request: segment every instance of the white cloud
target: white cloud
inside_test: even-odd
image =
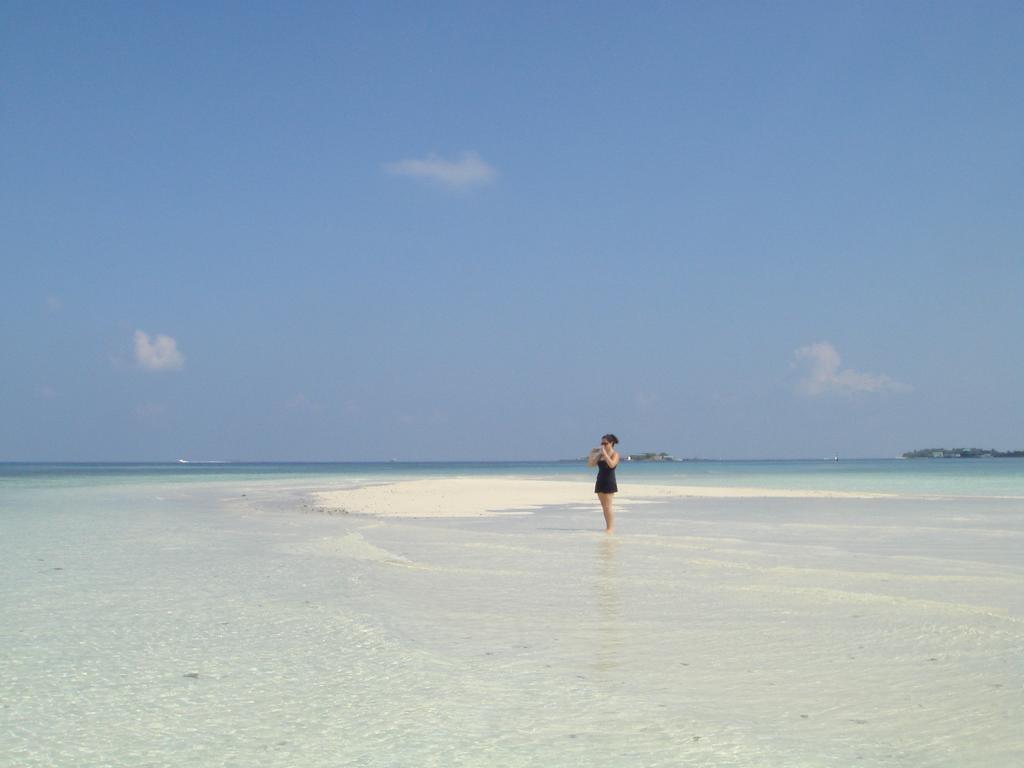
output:
[[[427,180],[452,189],[463,189],[492,182],[497,176],[497,169],[484,161],[476,152],[468,151],[463,153],[454,161],[444,159],[432,154],[423,159],[408,159],[385,164],[384,169],[389,174]]]
[[[135,358],[138,365],[148,370],[159,371],[180,370],[184,364],[184,355],[178,350],[176,340],[166,335],[157,335],[152,339],[144,331],[136,330],[134,335],[135,351]]]
[[[833,345],[827,342],[816,342],[800,348],[794,351],[795,364],[803,367],[803,375],[798,383],[798,390],[807,396],[817,396],[828,393],[839,393],[844,394],[882,392],[907,392],[913,388],[908,385],[897,381],[884,374],[871,374],[840,368],[841,358]]]

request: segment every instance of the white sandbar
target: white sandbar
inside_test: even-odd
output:
[[[401,517],[464,517],[490,515],[535,509],[545,506],[594,503],[593,480],[553,480],[519,477],[505,478],[452,477],[410,480],[353,488],[317,491],[313,495],[315,507],[321,511]],[[687,498],[830,498],[859,499],[888,497],[883,494],[812,490],[701,486],[631,484],[617,496],[617,502],[626,504]]]

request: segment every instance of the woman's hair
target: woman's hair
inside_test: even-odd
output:
[[[619,442],[618,438],[613,434],[609,433],[602,436],[602,441],[607,440],[610,444],[615,445]]]

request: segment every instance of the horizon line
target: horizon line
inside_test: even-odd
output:
[[[168,459],[0,459],[0,464],[43,464],[88,465],[92,464],[119,465],[167,464],[177,466],[199,465],[204,466],[273,464],[316,464],[327,465],[350,464],[493,464],[564,463],[586,462],[585,457],[565,458],[491,459],[269,459],[186,460]],[[640,461],[636,463],[660,464],[744,461],[807,461],[836,463],[836,457],[808,456],[787,457],[696,457],[676,458],[665,461]],[[838,458],[838,462],[846,461],[903,460],[903,456],[852,456]]]

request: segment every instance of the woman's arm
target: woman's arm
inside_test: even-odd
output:
[[[613,450],[609,450],[607,446],[603,445],[601,447],[601,452],[605,461],[609,468],[615,468],[619,462],[619,455]]]

